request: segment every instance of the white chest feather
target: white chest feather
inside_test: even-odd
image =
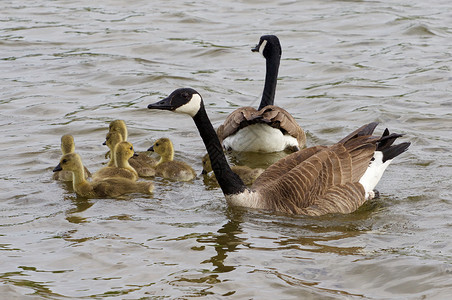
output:
[[[259,194],[256,192],[248,190],[246,190],[243,192],[238,194],[230,195],[225,195],[226,200],[229,205],[244,207],[260,209],[266,208],[262,206],[262,201],[259,201]]]
[[[264,152],[275,152],[282,151],[288,147],[298,146],[298,142],[296,138],[287,134],[283,134],[280,130],[264,124],[254,124],[241,129],[236,133],[224,139],[223,144],[225,149],[237,151]]]

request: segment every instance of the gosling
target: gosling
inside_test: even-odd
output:
[[[258,168],[251,168],[247,166],[231,166],[232,171],[235,173],[241,178],[245,185],[252,185],[255,180],[264,172],[264,169]],[[202,173],[207,179],[216,180],[215,174],[208,175],[212,172],[212,168],[210,158],[208,154],[203,156],[202,161],[203,169]]]
[[[59,164],[55,167],[53,171],[56,172],[63,170],[73,172],[73,187],[75,191],[79,196],[89,198],[95,198],[118,197],[125,194],[132,193],[152,194],[154,187],[152,182],[141,181],[136,182],[129,179],[116,177],[117,178],[108,178],[91,182],[87,181],[84,176],[83,165],[81,158],[77,153],[70,153],[62,156]]]
[[[147,151],[154,151],[160,155],[160,159],[155,168],[157,176],[176,181],[188,181],[193,180],[196,176],[196,174],[192,167],[186,163],[181,161],[174,161],[174,148],[172,143],[170,139],[166,138],[159,138]]]
[[[74,139],[72,135],[66,134],[61,137],[61,150],[63,155],[67,154],[72,153],[75,151],[75,146]],[[65,181],[71,181],[73,180],[73,176],[72,172],[68,171],[63,171],[59,172],[53,173],[53,176],[52,176],[54,180]],[[85,175],[84,173],[85,179],[91,177],[91,173],[89,171],[86,167],[84,167]]]
[[[151,157],[147,153],[139,152],[131,158],[129,160],[130,165],[135,169],[140,177],[155,177],[155,170],[154,168],[158,161]],[[121,135],[123,141],[127,141],[128,137],[128,130],[126,125],[123,120],[115,120],[110,123],[109,128],[109,133],[113,133],[115,132]]]
[[[134,154],[133,147],[131,143],[123,141],[117,144],[114,148],[112,157],[115,157],[109,160],[114,162],[114,166],[107,166],[102,168],[96,172],[93,176],[93,181],[96,181],[108,178],[112,178],[117,177],[129,179],[135,182],[138,178],[138,174],[134,168],[130,165],[128,161]]]

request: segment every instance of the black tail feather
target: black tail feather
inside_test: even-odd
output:
[[[351,133],[338,142],[340,143],[344,143],[354,138],[361,136],[372,135],[373,132],[378,124],[378,122],[374,122],[364,125]]]
[[[406,142],[396,145],[392,146],[396,139],[403,136],[403,134],[390,133],[388,129],[386,128],[383,134],[377,143],[376,151],[381,151],[383,154],[383,162],[392,159],[407,150],[411,143],[410,142]]]
[[[407,150],[411,143],[409,142],[405,142],[403,143],[385,148],[386,149],[381,150],[383,153],[383,162],[392,159]]]

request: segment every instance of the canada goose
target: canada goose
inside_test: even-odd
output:
[[[113,154],[115,166],[107,166],[102,168],[96,172],[93,176],[93,181],[103,180],[102,179],[115,177],[126,178],[135,181],[138,179],[138,175],[135,169],[131,167],[128,161],[134,154],[133,147],[131,143],[124,141],[117,143],[112,152]]]
[[[282,52],[279,40],[275,35],[265,35],[260,38],[259,44],[252,51],[261,53],[266,60],[266,75],[264,88],[260,104],[257,110],[252,107],[241,107],[232,112],[218,129],[217,132],[220,142],[226,150],[257,152],[276,152],[285,150],[296,151],[304,147],[306,142],[306,137],[305,133],[292,116],[287,111],[280,107],[273,105],[275,96],[278,72]]]
[[[212,162],[213,171],[228,203],[232,205],[296,214],[316,216],[331,213],[351,213],[363,204],[366,200],[374,197],[374,188],[380,179],[384,171],[393,158],[407,150],[411,143],[407,142],[392,146],[393,142],[402,135],[398,134],[390,134],[387,129],[380,138],[371,135],[378,123],[367,124],[356,130],[332,146],[317,146],[304,149],[287,156],[272,165],[248,188],[229,166],[219,140],[207,115],[201,95],[193,89],[183,88],[174,91],[166,98],[147,107],[151,109],[169,110],[190,115],[193,119],[202,138]]]
[[[139,152],[129,160],[130,165],[135,169],[140,177],[151,177],[155,176],[155,170],[154,168],[158,161],[151,157],[147,153]],[[128,136],[128,132],[126,124],[123,120],[115,120],[110,123],[109,128],[109,132],[115,132],[119,133],[124,141],[127,141]]]
[[[258,177],[264,172],[264,169],[258,168],[251,168],[247,166],[231,166],[232,171],[238,175],[244,183],[247,186],[252,184],[256,179]],[[208,176],[208,175],[212,170],[213,172],[212,167],[210,159],[208,154],[207,154],[203,156],[202,161],[203,169],[202,174]],[[210,176],[210,178],[216,181],[215,175],[214,174]]]
[[[75,150],[75,146],[74,139],[72,135],[66,134],[68,135],[63,135],[61,138],[61,150],[63,155],[70,153],[73,153]],[[73,177],[72,172],[68,171],[60,171],[62,172],[53,173],[53,176],[52,176],[54,180],[65,181],[72,181]],[[84,167],[85,174],[85,178],[87,178],[91,176],[91,174],[88,169]]]
[[[67,170],[73,172],[73,187],[76,193],[80,196],[90,198],[115,197],[129,193],[141,193],[150,194],[153,190],[153,184],[150,182],[141,181],[137,182],[124,178],[107,178],[102,180],[90,182],[84,178],[82,161],[80,157],[77,153],[68,153],[70,154],[63,155],[58,165],[52,170],[55,172],[63,170]]]
[[[147,151],[154,151],[161,156],[159,161],[155,167],[156,175],[164,178],[179,181],[189,181],[195,178],[196,174],[192,167],[185,163],[186,162],[172,160],[174,159],[174,148],[172,143],[170,139],[166,138],[159,138]]]

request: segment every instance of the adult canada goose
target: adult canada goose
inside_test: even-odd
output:
[[[74,139],[72,135],[66,134],[68,135],[63,135],[61,138],[61,150],[63,155],[70,153],[73,153],[75,150],[75,146]],[[53,173],[53,179],[61,181],[71,181],[73,180],[73,176],[72,172],[68,171],[62,171],[57,173]],[[91,176],[91,174],[88,169],[84,167],[85,174],[85,178],[87,178]]]
[[[285,150],[296,151],[304,147],[306,142],[306,137],[305,133],[292,116],[287,111],[280,107],[273,105],[275,96],[278,72],[282,52],[279,40],[275,35],[265,35],[260,38],[259,44],[251,51],[260,53],[266,58],[266,75],[264,88],[260,104],[257,110],[252,107],[242,107],[232,112],[218,129],[217,133],[221,143],[226,150],[258,152],[276,152]]]
[[[90,198],[115,197],[129,193],[141,193],[150,194],[153,190],[153,183],[143,181],[137,182],[124,178],[107,178],[102,180],[90,182],[84,178],[82,161],[80,157],[77,153],[68,153],[70,154],[63,155],[58,165],[54,168],[54,172],[65,170],[73,172],[73,187],[76,193],[80,196]]]
[[[363,204],[366,200],[374,197],[374,188],[380,179],[384,171],[394,157],[404,152],[410,146],[409,141],[398,145],[391,145],[401,134],[390,134],[386,129],[382,137],[375,137],[371,135],[378,123],[370,123],[356,130],[332,146],[317,146],[304,149],[287,156],[272,165],[248,188],[229,166],[218,138],[207,115],[201,95],[193,89],[183,88],[174,91],[166,98],[147,107],[151,109],[168,110],[189,115],[193,118],[211,159],[213,171],[228,203],[232,205],[296,214],[302,214],[316,216],[331,213],[349,213],[354,211]]]
[[[172,143],[170,139],[166,138],[159,138],[147,151],[154,151],[161,156],[159,161],[155,167],[156,175],[164,178],[179,181],[189,181],[195,178],[196,174],[192,167],[184,162],[174,160],[174,148]]]
[[[93,176],[93,181],[103,180],[102,179],[115,177],[126,178],[135,181],[138,179],[138,174],[134,168],[129,164],[129,160],[134,154],[133,146],[130,142],[123,141],[116,144],[111,154],[114,158],[109,161],[114,161],[114,166],[107,166],[102,168],[96,172]]]
[[[238,175],[244,183],[247,186],[252,184],[264,171],[264,169],[258,168],[251,168],[247,166],[231,166],[232,171]],[[208,175],[212,170],[213,172],[212,167],[210,159],[208,154],[207,154],[203,156],[202,161],[203,169],[202,174],[208,176]],[[213,175],[209,176],[209,179],[216,180],[214,173]]]
[[[137,152],[129,161],[130,165],[136,170],[140,177],[151,177],[155,176],[155,170],[154,168],[158,161],[150,157],[147,153],[141,152]],[[124,141],[127,141],[128,137],[128,132],[126,124],[123,120],[115,120],[110,123],[109,128],[109,132],[115,132],[119,133]]]

